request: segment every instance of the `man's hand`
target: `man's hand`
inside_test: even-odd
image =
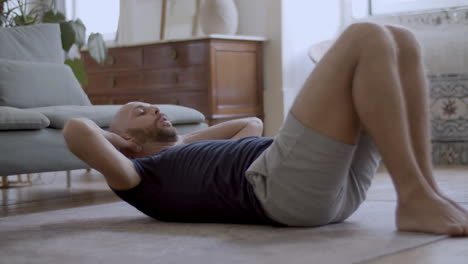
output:
[[[95,133],[103,135],[117,150],[129,158],[133,158],[137,153],[141,151],[141,147],[129,138],[125,139],[120,136],[119,135],[102,129],[90,120],[82,118],[78,119],[75,119],[68,122],[64,129],[64,135],[66,139],[68,138],[72,139],[76,141],[78,137],[82,136],[84,132],[93,131]],[[70,126],[74,127],[74,129],[69,129]]]
[[[128,138],[124,138],[117,134],[108,131],[104,131],[104,135],[107,140],[118,150],[126,156],[130,158],[133,158],[141,151],[142,147],[135,143],[132,139]]]

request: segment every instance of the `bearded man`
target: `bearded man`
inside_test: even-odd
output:
[[[366,23],[357,23],[347,28],[317,65],[298,95],[279,133],[273,138],[262,137],[262,122],[256,118],[233,120],[185,135],[179,135],[165,115],[156,106],[137,102],[130,103],[122,107],[113,120],[110,131],[104,131],[91,121],[84,119],[71,119],[64,129],[64,135],[71,152],[103,174],[112,190],[123,199],[147,215],[163,221],[248,223],[287,226],[319,226],[343,221],[353,213],[363,201],[382,157],[393,181],[398,199],[395,218],[397,230],[468,236],[468,214],[465,209],[442,193],[433,177],[431,155],[427,87],[422,64],[420,48],[412,33],[404,28]]]

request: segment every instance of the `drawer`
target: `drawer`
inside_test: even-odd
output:
[[[141,89],[155,90],[159,89],[168,90],[202,90],[206,89],[208,81],[208,74],[207,69],[203,66],[191,66],[193,67],[177,68],[172,68],[153,70],[146,70],[142,72]]]
[[[184,106],[196,109],[204,114],[206,118],[209,118],[210,116],[209,104],[208,97],[207,93],[203,92],[187,92],[185,93],[178,93],[178,104]]]
[[[208,42],[204,41],[200,41],[196,42],[168,43],[155,45],[145,46],[143,51],[144,61],[144,67],[157,68],[164,68],[186,66],[204,64],[208,64]]]
[[[83,52],[83,58],[85,62],[88,71],[99,71],[113,69],[121,69],[138,67],[143,64],[143,47],[133,47],[131,48],[117,48],[109,49],[108,56],[104,64],[99,64],[94,61],[90,56],[88,52]]]
[[[107,93],[114,91],[130,91],[138,89],[141,82],[142,76],[141,72],[132,71],[130,72],[115,72],[93,73],[88,76],[89,82],[86,88],[86,92],[90,94]]]

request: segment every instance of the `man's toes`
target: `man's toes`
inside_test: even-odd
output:
[[[457,224],[453,224],[448,226],[447,234],[451,236],[466,236],[466,227],[465,227],[462,225]]]
[[[464,237],[468,236],[468,226],[462,226],[462,233],[458,236],[462,236]]]

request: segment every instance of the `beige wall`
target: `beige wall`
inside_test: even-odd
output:
[[[239,23],[238,34],[243,35],[257,35],[266,37],[268,40],[264,46],[264,90],[265,134],[272,137],[282,122],[283,110],[282,81],[281,56],[282,35],[281,24],[281,0],[236,0],[239,14]]]
[[[312,43],[335,37],[341,26],[341,0],[330,0],[326,1],[310,0],[236,0],[239,13],[239,25],[238,34],[245,35],[259,35],[268,38],[264,51],[264,92],[265,136],[274,136],[281,125],[297,93],[314,66],[307,56],[308,49]]]
[[[311,45],[324,40],[335,38],[340,28],[340,0],[317,1],[303,0],[283,0],[282,11],[283,15],[282,24],[282,67],[283,85],[282,89],[283,93],[284,115],[286,116],[297,94],[308,76],[313,69],[314,65],[307,55]]]

